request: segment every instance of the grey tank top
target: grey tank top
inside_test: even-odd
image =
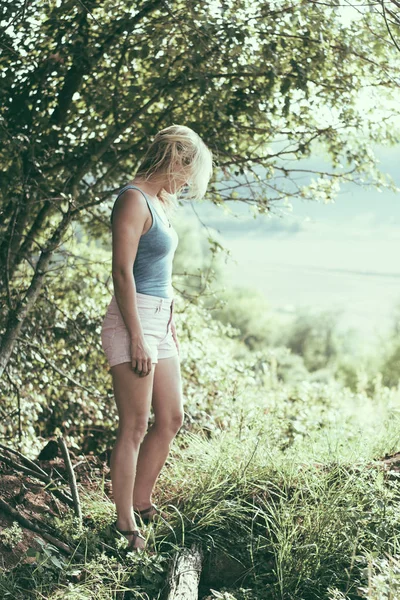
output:
[[[148,199],[146,194],[138,187],[129,184],[123,187],[118,193],[116,200],[126,190],[130,188],[139,190],[145,198],[149,208],[152,218],[152,223],[149,230],[140,237],[137,252],[133,266],[133,273],[137,292],[149,295],[166,298],[173,298],[174,294],[172,286],[172,273],[173,259],[179,240],[176,230],[171,226],[166,225],[157,212],[155,208]],[[114,205],[111,214],[110,220],[112,221]]]

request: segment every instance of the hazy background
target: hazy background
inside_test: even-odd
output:
[[[233,260],[228,261],[225,272],[227,283],[252,288],[263,293],[269,308],[289,317],[300,305],[316,311],[337,309],[342,315],[338,323],[338,329],[354,328],[361,341],[369,344],[377,341],[377,336],[386,334],[394,314],[395,305],[400,302],[400,194],[387,191],[367,190],[355,184],[341,184],[341,190],[334,204],[326,204],[298,199],[290,199],[292,206],[285,207],[282,202],[272,204],[273,215],[254,217],[247,205],[237,202],[227,202],[232,215],[208,202],[194,207],[186,206],[182,209],[189,215],[195,212],[201,219],[205,227],[215,228],[223,245],[231,250]],[[359,91],[358,102],[365,112],[372,111],[378,123],[382,109],[392,108],[395,122],[399,119],[398,104],[377,95],[372,87]],[[373,151],[380,161],[379,170],[390,175],[400,188],[399,149],[373,146]],[[332,172],[332,166],[317,151],[311,159],[285,161],[285,167]],[[346,27],[369,7],[344,5],[337,8]],[[320,107],[320,116],[328,123],[335,123],[334,110]],[[295,174],[298,185],[309,184],[312,174]],[[274,152],[288,141],[273,139],[270,143]]]
[[[331,309],[342,311],[339,328],[352,327],[368,344],[375,340],[375,335],[385,333],[390,325],[396,302],[400,302],[400,210],[399,195],[388,191],[367,190],[355,184],[343,184],[335,203],[326,204],[298,199],[291,199],[292,209],[276,202],[272,206],[273,215],[252,217],[249,206],[239,202],[228,202],[233,215],[225,215],[224,211],[208,202],[195,207],[187,206],[183,209],[189,214],[195,211],[205,226],[213,228],[219,233],[221,242],[233,253],[226,266],[226,281],[232,284],[255,289],[265,294],[266,305],[281,314],[292,314],[298,306],[306,306],[316,311]],[[381,163],[380,169],[390,174],[399,187],[398,153],[396,149],[374,148]],[[299,162],[296,167],[331,171],[330,165],[317,157]]]

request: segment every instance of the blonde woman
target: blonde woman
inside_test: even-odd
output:
[[[198,200],[204,197],[213,168],[212,153],[196,132],[185,126],[173,125],[158,132],[148,149],[133,180],[119,191],[111,213],[112,233],[112,272],[114,292],[102,325],[101,342],[110,367],[119,420],[116,442],[111,455],[111,475],[113,495],[117,513],[115,528],[129,540],[128,550],[145,549],[145,541],[135,521],[139,517],[146,524],[161,512],[152,501],[153,488],[168,455],[171,443],[182,425],[184,415],[179,357],[179,347],[173,319],[174,295],[171,281],[173,257],[178,244],[178,236],[169,218],[178,205],[177,197],[184,186],[188,188],[187,198]],[[155,423],[147,430],[151,405],[154,411]]]

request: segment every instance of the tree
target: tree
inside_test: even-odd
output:
[[[219,168],[210,186],[209,197],[215,204],[237,199],[251,204],[261,212],[270,211],[273,203],[294,196],[332,201],[341,181],[354,181],[362,185],[395,186],[378,171],[370,143],[394,144],[399,138],[390,112],[375,120],[373,112],[364,112],[357,105],[357,93],[364,87],[375,88],[382,95],[397,91],[399,66],[395,48],[380,14],[367,14],[347,28],[340,23],[336,5],[302,0],[294,3],[239,0],[188,2],[181,0],[169,4],[163,0],[101,2],[4,0],[0,90],[1,97],[0,196],[1,207],[0,254],[2,266],[0,296],[3,308],[0,325],[4,332],[0,348],[0,374],[5,370],[25,323],[63,251],[63,240],[74,234],[73,225],[78,222],[90,236],[104,240],[109,234],[109,199],[133,174],[149,141],[158,130],[174,122],[187,124],[198,132],[216,155]],[[319,173],[309,186],[299,185],[292,177],[302,169],[293,168],[285,161],[309,156],[315,142],[327,151],[334,170]],[[275,150],[269,145],[280,137],[287,145]],[[330,110],[331,122],[322,115],[322,108]],[[288,192],[286,181],[291,180],[295,189]]]

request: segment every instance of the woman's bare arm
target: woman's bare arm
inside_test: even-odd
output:
[[[137,309],[136,300],[136,286],[133,274],[133,267],[141,234],[149,217],[149,212],[145,198],[138,190],[128,189],[119,196],[114,205],[112,227],[112,273],[115,297],[131,339],[144,338]]]

